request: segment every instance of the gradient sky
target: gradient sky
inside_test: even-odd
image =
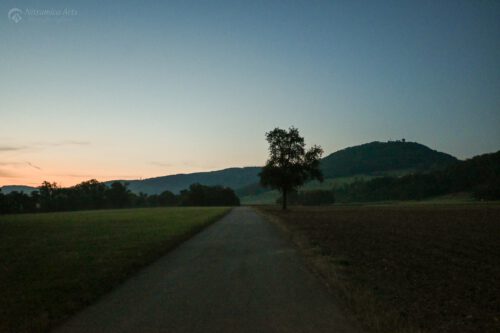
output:
[[[100,180],[144,178],[175,173],[211,170],[234,166],[262,165],[268,156],[264,133],[274,127],[298,126],[307,143],[321,145],[327,153],[366,142],[405,138],[463,158],[500,150],[500,0],[440,1],[165,1],[7,1],[0,3],[0,185],[13,184],[39,185],[43,180],[55,181],[65,186],[92,178]],[[70,9],[74,15],[42,15],[41,10],[61,10]],[[11,8],[20,8],[22,21],[15,23],[8,15]]]

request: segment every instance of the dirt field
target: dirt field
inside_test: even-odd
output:
[[[325,208],[293,208],[288,212],[282,212],[276,208],[260,207],[262,211],[279,219],[288,228],[295,239],[301,239],[302,247],[309,253],[318,271],[344,300],[355,314],[371,331],[432,332],[500,332],[500,205],[466,205],[460,206],[438,205],[422,205],[418,206],[360,206]],[[333,274],[327,274],[329,269],[333,270]]]

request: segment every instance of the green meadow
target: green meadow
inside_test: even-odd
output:
[[[304,191],[319,190],[330,190],[358,181],[367,181],[382,176],[396,175],[403,174],[409,171],[403,170],[399,170],[391,173],[388,172],[377,175],[358,175],[346,177],[329,178],[324,180],[323,182],[315,181],[307,182],[300,190]],[[247,205],[275,204],[280,195],[279,191],[275,190],[269,190],[261,193],[243,196],[241,199],[241,203]]]
[[[228,212],[230,208],[182,208],[151,208],[12,215],[0,216],[0,332],[43,332],[91,302],[121,282],[132,273],[156,259],[181,242]]]

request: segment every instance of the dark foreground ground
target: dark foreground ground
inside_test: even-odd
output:
[[[208,225],[218,220],[231,209],[222,207],[165,207],[47,213],[4,215],[0,216],[0,333],[45,332],[79,310],[92,303],[118,285],[141,268],[161,257],[170,250]]]
[[[295,208],[285,213],[276,208],[262,207],[262,211],[285,224],[316,264],[317,269],[338,294],[343,296],[344,301],[372,331],[387,332],[500,332],[500,205],[437,206],[423,205],[419,206],[366,206],[323,208]]]
[[[236,208],[228,215],[183,244],[152,265],[148,267],[93,305],[58,328],[56,332],[213,332],[356,332],[343,315],[323,284],[305,268],[303,260],[275,226],[266,221],[249,208]]]

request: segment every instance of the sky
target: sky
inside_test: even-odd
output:
[[[327,154],[343,148],[368,142],[405,138],[451,154],[461,159],[500,150],[500,0],[369,1],[157,1],[6,1],[0,7],[0,185],[15,184],[38,185],[45,180],[69,186],[85,180],[137,179],[170,174],[214,170],[230,167],[263,165],[267,157],[265,132],[277,127],[297,126],[308,144],[320,144]]]

